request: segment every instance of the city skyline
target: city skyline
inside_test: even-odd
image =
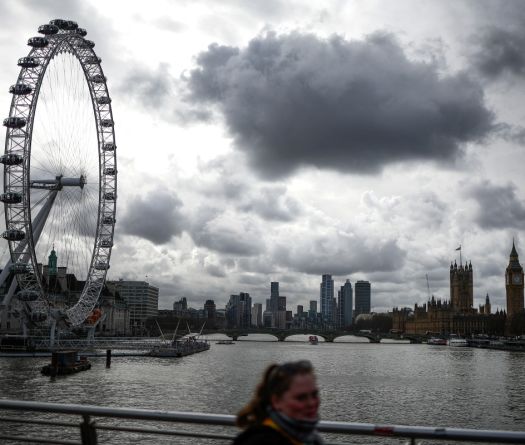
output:
[[[379,312],[426,302],[429,293],[448,300],[450,262],[459,261],[458,245],[462,245],[462,260],[472,262],[474,273],[474,308],[483,303],[488,292],[493,310],[505,308],[505,269],[514,237],[518,253],[525,254],[521,222],[525,217],[525,179],[520,168],[525,162],[523,117],[525,61],[512,49],[525,43],[525,12],[520,3],[505,1],[432,1],[420,0],[335,2],[251,2],[248,6],[233,0],[212,5],[208,2],[160,2],[154,9],[134,0],[122,5],[99,0],[69,1],[4,0],[0,5],[0,49],[5,66],[0,75],[0,105],[7,117],[11,97],[8,91],[18,75],[17,59],[28,53],[27,39],[37,34],[37,26],[59,17],[77,21],[96,44],[113,101],[119,177],[116,234],[108,279],[147,280],[160,289],[160,308],[167,308],[183,296],[200,308],[210,297],[223,307],[231,294],[246,292],[262,303],[269,297],[268,282],[278,282],[290,308],[319,298],[319,276],[331,273],[336,289],[347,280],[372,282],[372,310]],[[59,267],[61,246],[56,246]]]

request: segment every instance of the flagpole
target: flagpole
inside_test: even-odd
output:
[[[456,250],[455,248],[456,252],[458,249],[460,252],[460,266],[462,266],[462,258],[461,249],[462,251],[461,247],[461,243],[460,245]]]

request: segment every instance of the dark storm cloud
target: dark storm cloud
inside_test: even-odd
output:
[[[521,229],[525,218],[525,202],[520,199],[517,195],[517,187],[511,183],[503,186],[494,184],[488,181],[484,181],[466,188],[466,194],[477,202],[477,209],[474,216],[477,224],[484,229],[506,229],[510,228]]]
[[[286,246],[278,246],[273,253],[274,264],[278,264],[299,272],[317,275],[328,273],[341,276],[362,272],[366,273],[382,271],[389,272],[399,270],[404,266],[406,254],[397,244],[396,240],[391,240],[367,245],[364,240],[354,237],[339,235],[334,238],[316,236],[304,241],[301,245],[291,242]]]
[[[185,226],[185,219],[180,210],[183,204],[176,195],[167,193],[166,191],[157,190],[150,193],[143,197],[137,197],[126,206],[126,211],[122,219],[118,221],[118,229],[124,233],[144,238],[156,244],[163,244],[169,242],[173,237],[181,234]]]
[[[472,46],[472,63],[484,77],[493,80],[505,74],[520,76],[525,72],[525,58],[522,50],[525,43],[525,9],[521,0],[480,0],[469,3],[469,13],[479,28],[469,41]]]
[[[197,58],[197,66],[186,78],[189,94],[187,99],[205,111],[215,107],[222,113],[239,149],[246,153],[253,167],[265,177],[286,176],[301,166],[314,166],[339,170],[370,173],[378,171],[387,163],[413,159],[451,161],[460,155],[462,143],[481,140],[492,131],[494,114],[486,108],[482,88],[464,74],[440,77],[434,65],[410,61],[396,40],[390,35],[373,35],[362,41],[347,41],[335,35],[326,41],[310,34],[293,33],[288,35],[268,34],[253,39],[245,49],[213,44]]]
[[[216,209],[210,208],[200,208],[193,217],[189,229],[189,233],[196,245],[224,254],[230,254],[236,256],[250,256],[259,254],[264,248],[263,236],[251,221],[237,216],[227,215]]]
[[[509,73],[518,76],[522,76],[525,72],[525,30],[523,26],[525,23],[518,29],[514,30],[499,28],[490,28],[485,33],[480,36],[479,49],[474,55],[473,61],[478,70],[486,77],[490,79],[494,79],[505,73]]]

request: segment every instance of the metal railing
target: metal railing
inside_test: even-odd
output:
[[[0,443],[26,443],[76,445],[98,445],[98,432],[115,432],[163,436],[208,439],[215,441],[231,441],[239,431],[233,428],[236,416],[230,415],[107,407],[0,399],[0,411],[15,411],[15,415],[0,414]],[[455,441],[483,443],[525,443],[525,431],[478,430],[470,429],[372,424],[323,421],[318,426],[319,432],[348,436],[352,435],[385,437],[407,439],[414,445],[417,439],[424,439],[443,442],[448,441]],[[123,424],[122,420],[128,420],[168,424],[187,424],[220,427],[230,427],[225,430],[206,431],[174,429],[172,425],[167,426],[137,426],[135,422],[129,425]],[[73,436],[72,429],[77,429],[78,440],[65,439]],[[7,425],[23,425],[22,431],[7,427]],[[48,437],[42,436],[46,428],[53,428]],[[38,432],[30,433],[27,425],[38,428]],[[35,417],[34,413],[40,413],[45,417]],[[99,443],[114,443],[111,439]],[[63,415],[71,416],[66,420]],[[112,420],[113,424],[103,421]]]

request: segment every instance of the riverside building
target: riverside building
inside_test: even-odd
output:
[[[524,275],[514,243],[513,244],[505,274],[505,284],[507,308],[507,312],[498,310],[492,315],[489,294],[485,298],[485,302],[477,309],[473,307],[473,270],[472,263],[458,265],[455,261],[450,267],[450,300],[441,301],[433,296],[426,304],[421,305],[415,304],[413,312],[407,308],[393,308],[393,328],[407,333],[422,334],[434,333],[468,335],[477,334],[500,335],[515,335],[522,334],[525,329],[524,296]]]
[[[327,323],[331,325],[335,322],[334,315],[334,281],[330,274],[322,274],[322,281],[320,284],[320,309],[323,320]]]
[[[126,302],[129,308],[130,314],[130,328],[133,335],[142,335],[146,334],[147,330],[146,326],[147,320],[152,319],[158,316],[158,310],[159,288],[151,285],[145,281],[120,280],[116,281],[107,281],[106,284],[111,291],[119,294]]]
[[[361,314],[369,314],[371,310],[371,285],[369,281],[360,280],[355,283],[355,311],[354,316],[356,317]]]
[[[340,289],[338,292],[338,319],[339,327],[343,328],[348,327],[352,325],[353,315],[353,293],[352,286],[349,279],[347,279],[344,285],[340,287]]]

